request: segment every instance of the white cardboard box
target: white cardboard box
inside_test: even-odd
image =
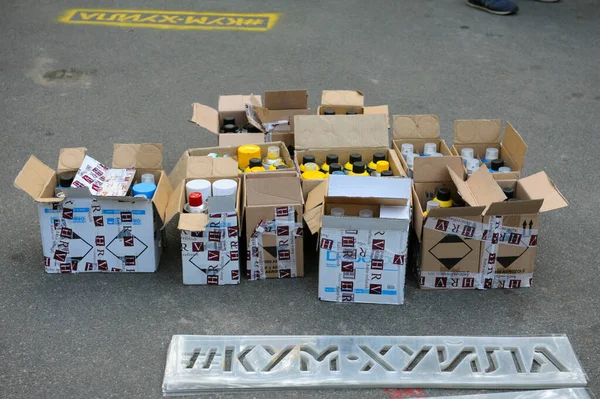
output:
[[[233,158],[214,158],[204,155],[204,149],[186,150],[169,176],[169,179],[175,188],[167,206],[166,217],[167,223],[180,213],[178,227],[181,233],[182,269],[183,283],[187,285],[226,285],[239,284],[240,278],[239,223],[241,194],[242,192],[237,163]],[[236,195],[207,198],[208,214],[197,214],[183,213],[183,208],[186,202],[186,194],[185,183],[195,179],[205,179],[211,182],[221,179],[234,179],[238,184]]]
[[[215,197],[209,198],[209,215],[200,215],[200,219],[204,219],[204,229],[198,228],[191,230],[181,229],[182,260],[183,283],[190,285],[222,285],[239,284],[240,280],[239,240],[238,217],[235,207],[235,197]],[[210,200],[218,198],[214,205],[218,205],[221,211],[213,207]]]
[[[305,221],[313,233],[320,229],[319,251],[319,298],[326,301],[389,304],[402,304],[404,300],[404,286],[410,218],[411,180],[406,178],[387,178],[333,175],[328,180],[322,183],[309,194],[306,206]],[[395,218],[380,218],[381,205],[388,209],[389,205],[395,207],[390,214]],[[362,209],[372,209],[374,218],[358,218],[358,212]],[[344,207],[345,217],[330,216],[332,207]]]
[[[62,190],[66,195],[65,199],[54,197],[59,172],[77,171],[86,154],[86,148],[65,148],[61,150],[57,172],[51,169],[32,155],[15,180],[15,185],[29,194],[37,203],[40,223],[45,269],[48,273],[114,272],[153,272],[157,270],[162,251],[161,234],[166,206],[172,191],[166,175],[162,170],[162,144],[114,144],[113,167],[118,168],[136,167],[136,181],[142,173],[153,173],[158,187],[152,200],[129,197],[108,197],[92,196],[87,188],[72,188]]]

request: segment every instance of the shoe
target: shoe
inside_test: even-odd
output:
[[[467,5],[476,8],[495,14],[500,15],[508,15],[512,14],[517,13],[518,9],[517,4],[510,0],[467,0]]]

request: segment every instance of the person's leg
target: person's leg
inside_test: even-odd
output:
[[[472,7],[480,9],[494,14],[503,15],[508,15],[516,13],[518,10],[517,4],[510,0],[467,0],[467,4]]]

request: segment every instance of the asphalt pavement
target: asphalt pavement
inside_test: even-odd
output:
[[[600,297],[598,293],[598,217],[600,125],[600,11],[595,0],[572,0],[551,4],[520,0],[520,13],[513,17],[497,17],[468,7],[461,0],[337,1],[246,0],[166,1],[24,1],[4,0],[0,6],[0,102],[1,162],[0,220],[5,231],[0,246],[0,398],[159,398],[167,346],[173,334],[511,335],[568,334],[589,376],[591,388],[600,393]],[[114,143],[164,142],[165,170],[170,171],[184,149],[217,145],[215,135],[188,122],[193,101],[216,106],[218,95],[308,88],[311,108],[317,107],[322,89],[355,89],[363,91],[368,105],[388,104],[393,114],[439,114],[443,138],[452,143],[454,119],[495,118],[511,121],[529,146],[524,175],[545,169],[568,200],[571,206],[542,216],[534,285],[531,289],[450,292],[418,290],[414,278],[408,278],[405,306],[347,305],[318,301],[316,263],[310,261],[306,278],[242,283],[232,288],[182,285],[178,232],[173,225],[167,227],[167,244],[158,273],[147,275],[84,274],[50,275],[44,272],[37,208],[26,194],[12,187],[12,182],[31,153],[54,168],[61,147],[84,147],[97,159],[109,163]],[[268,31],[180,30],[59,23],[57,19],[65,10],[78,7],[282,14],[276,24]],[[345,390],[256,392],[252,396],[287,398],[315,395],[326,398],[359,397],[386,398],[411,392]],[[426,389],[422,395],[437,396],[448,393]]]

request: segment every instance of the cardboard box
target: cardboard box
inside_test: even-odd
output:
[[[312,111],[308,107],[308,97],[307,90],[283,90],[281,91],[266,91],[264,94],[264,108],[260,103],[260,98],[255,99],[251,99],[252,110],[248,110],[252,117],[248,118],[254,126],[262,131],[267,135],[262,141],[282,141],[288,146],[294,146],[294,115],[310,115]],[[275,126],[273,130],[265,128],[264,124],[280,121],[287,121],[287,124]]]
[[[449,170],[464,178],[465,172],[460,157],[451,156],[415,158],[413,197],[413,226],[418,240],[415,244],[413,250],[415,254],[417,271],[420,287],[430,289],[475,289],[480,269],[480,241],[466,235],[452,234],[442,229],[436,229],[438,219],[444,227],[448,221],[463,220],[466,225],[470,226],[481,225],[482,216],[485,206],[476,206],[455,208],[435,209],[430,211],[426,220],[423,216],[427,202],[435,197],[440,188],[450,189],[453,200],[458,200],[460,195],[450,175]],[[465,229],[466,234],[471,230]]]
[[[205,175],[214,169],[214,173],[222,173],[219,167],[221,161],[214,162],[204,158],[214,158],[206,156],[211,153],[216,153],[220,157],[215,159],[228,159],[223,157],[227,155],[237,163],[237,150],[240,145],[235,146],[199,148],[187,150],[180,159],[171,173],[169,178],[174,175],[181,179],[187,168],[193,168],[192,172],[196,175],[201,174]],[[283,160],[290,170],[295,170],[294,163],[286,146],[281,142],[274,142],[270,143],[255,143],[261,150],[261,159],[267,156],[268,147],[273,146],[278,146],[280,150],[280,155]],[[284,168],[283,170],[269,171],[269,173],[274,172],[288,171]],[[171,180],[172,185],[175,182]]]
[[[392,147],[398,156],[404,171],[408,174],[408,166],[401,152],[401,147],[403,143],[413,144],[415,152],[420,154],[423,152],[425,143],[431,142],[436,143],[438,151],[445,156],[450,156],[454,155],[444,140],[440,138],[440,129],[438,115],[394,115],[392,118],[392,126],[393,132]],[[417,164],[415,160],[415,169],[417,169]]]
[[[450,180],[445,179],[435,182],[414,182],[414,213],[413,224],[419,240],[417,265],[420,287],[427,289],[472,289],[529,287],[533,271],[539,211],[556,209],[567,205],[566,201],[543,172],[524,179],[502,183],[517,186],[517,202],[504,202],[506,197],[498,183],[486,168],[481,168],[465,181],[465,174],[453,157],[431,158],[428,168],[433,174],[442,175],[440,169],[446,168]],[[427,201],[442,187],[450,188],[453,199],[461,198],[466,202],[466,207],[432,209],[425,220],[423,213]],[[526,221],[526,230],[521,231]],[[541,205],[547,201],[547,206]]]
[[[304,220],[313,234],[320,230],[319,248],[319,299],[327,301],[390,304],[402,304],[404,300],[404,284],[411,210],[411,180],[406,178],[390,179],[383,179],[376,177],[333,175],[309,193]],[[370,209],[373,213],[373,218],[358,218],[361,209]],[[341,217],[331,216],[331,209],[335,207],[344,209],[345,215]]]
[[[261,143],[265,141],[263,133],[221,133],[220,128],[223,124],[223,117],[235,117],[236,125],[242,128],[248,121],[246,114],[246,104],[249,104],[252,96],[254,103],[261,104],[261,97],[250,95],[226,95],[224,96],[219,96],[217,109],[198,103],[192,103],[193,110],[191,122],[205,128],[213,133],[218,135],[218,140],[219,146],[225,146],[230,145],[231,140],[244,140],[238,145],[252,143]]]
[[[397,156],[389,148],[389,140],[386,117],[380,113],[371,115],[341,115],[327,116],[315,115],[295,117],[296,133],[296,150],[294,156],[294,161],[298,171],[303,155],[308,154],[314,155],[319,165],[324,163],[326,155],[332,153],[337,154],[342,164],[347,162],[350,153],[360,153],[366,162],[370,162],[375,152],[383,152],[387,154],[387,159],[390,164],[390,168],[395,176],[405,177]],[[302,179],[302,186],[305,199],[309,192],[323,181]]]
[[[496,180],[518,179],[522,170],[526,153],[528,148],[522,138],[509,122],[506,123],[503,137],[502,138],[501,120],[456,120],[454,123],[454,143],[452,147],[453,154],[460,156],[462,148],[473,148],[475,156],[482,160],[485,156],[486,148],[495,148],[499,149],[499,158],[504,161],[505,166],[511,167],[512,172],[496,172],[492,174]]]
[[[539,233],[539,221],[540,213],[566,207],[568,203],[544,171],[530,176],[510,182],[503,182],[502,185],[510,184],[515,191],[515,201],[505,202],[498,200],[501,191],[500,186],[488,170],[483,168],[466,181],[463,181],[451,171],[452,178],[467,204],[491,202],[483,216],[481,240],[481,277],[478,288],[517,288],[530,287],[532,283]]]
[[[240,258],[239,237],[241,209],[242,182],[238,174],[237,162],[232,158],[214,158],[206,156],[207,153],[225,149],[223,148],[214,148],[210,149],[194,149],[184,152],[169,176],[169,180],[175,188],[168,204],[166,213],[167,223],[180,213],[178,227],[181,233],[183,283],[193,285],[219,285],[240,284]],[[186,196],[185,183],[195,179],[205,179],[212,183],[221,179],[233,179],[239,183],[236,195],[206,198],[208,214],[192,214],[183,212],[183,207],[187,201]]]
[[[302,219],[304,203],[299,178],[295,172],[282,172],[277,174],[261,173],[249,173],[244,175],[244,208],[248,249],[247,254],[247,274],[249,280],[256,280],[268,278],[283,278],[304,276],[303,232]]]
[[[382,114],[386,116],[387,121],[389,118],[389,112],[388,105],[372,106],[364,106],[364,96],[362,92],[355,90],[323,90],[322,94],[321,103],[317,110],[317,115],[324,115],[324,110],[334,110],[337,115],[345,115],[347,111],[353,110],[360,114]]]
[[[49,273],[116,272],[153,272],[157,270],[162,252],[161,231],[165,217],[165,212],[172,189],[162,167],[162,144],[114,144],[113,168],[137,168],[134,182],[138,182],[142,173],[154,173],[157,188],[152,200],[130,197],[108,197],[92,196],[88,188],[68,188],[63,190],[66,196],[62,198],[55,197],[55,189],[58,184],[58,174],[65,172],[77,172],[86,154],[86,148],[63,148],[60,152],[57,170],[51,169],[32,155],[15,180],[15,186],[29,194],[37,204],[41,231],[45,270]]]

